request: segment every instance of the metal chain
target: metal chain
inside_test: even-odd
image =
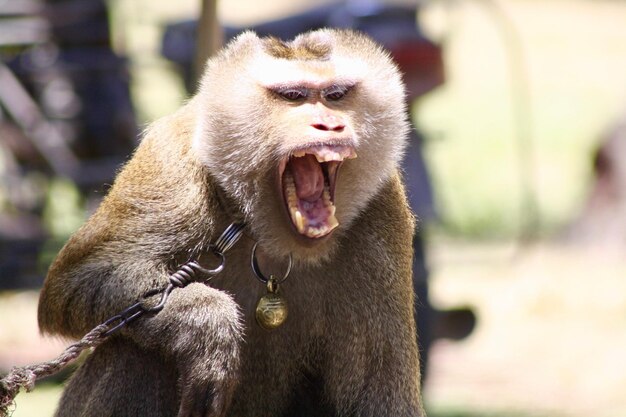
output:
[[[134,304],[97,326],[89,332],[78,342],[69,346],[60,356],[53,360],[40,364],[22,367],[14,367],[9,374],[0,380],[0,417],[8,417],[10,408],[21,388],[25,388],[28,393],[34,388],[35,381],[43,377],[57,373],[74,361],[84,349],[97,347],[113,334],[144,314],[149,313],[155,314],[163,309],[172,291],[176,288],[182,288],[197,279],[197,274],[201,273],[209,277],[205,281],[222,271],[225,265],[225,254],[241,237],[245,224],[236,222],[228,226],[212,246],[208,247],[212,253],[220,258],[220,264],[214,269],[203,268],[197,261],[192,261],[185,264],[168,277],[168,285],[163,289],[154,289],[145,294],[140,301]],[[146,299],[161,293],[161,298],[158,304],[152,307],[144,305]]]
[[[228,226],[216,241],[216,243],[209,246],[209,248],[213,254],[220,258],[220,263],[215,269],[208,269],[203,267],[196,261],[191,261],[183,265],[174,273],[167,278],[169,282],[167,286],[164,290],[152,290],[145,294],[142,298],[144,300],[160,293],[163,293],[158,304],[152,307],[147,307],[143,301],[139,301],[118,314],[112,317],[103,323],[111,328],[102,335],[107,337],[124,327],[139,317],[146,313],[157,313],[163,309],[172,291],[176,288],[182,288],[186,286],[191,282],[195,280],[198,272],[211,277],[222,271],[225,265],[225,258],[224,253],[234,246],[242,235],[245,224],[240,222],[234,222]]]

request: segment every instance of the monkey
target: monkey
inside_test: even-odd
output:
[[[419,381],[419,358],[415,336],[411,272],[414,217],[409,210],[398,166],[408,129],[404,84],[388,52],[365,35],[349,30],[319,29],[285,41],[244,31],[207,62],[197,93],[177,111],[152,123],[94,214],[69,239],[49,268],[40,296],[37,319],[42,333],[77,338],[165,283],[177,266],[198,258],[207,264],[217,262],[209,247],[234,220],[245,223],[244,235],[225,255],[224,270],[206,282],[195,282],[172,291],[162,311],[135,319],[92,351],[67,383],[55,416],[78,416],[203,416],[424,416]],[[278,276],[293,262],[288,278],[280,284],[280,294],[288,303],[288,317],[280,327],[269,331],[255,323],[255,304],[269,289],[256,279],[250,266],[250,253],[256,243],[260,270]]]

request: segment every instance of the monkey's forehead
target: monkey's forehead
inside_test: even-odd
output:
[[[368,70],[366,63],[358,58],[334,57],[330,60],[306,61],[279,59],[268,56],[261,56],[248,67],[251,76],[262,86],[269,87],[284,85],[299,85],[314,88],[323,88],[333,84],[357,84],[367,76]]]

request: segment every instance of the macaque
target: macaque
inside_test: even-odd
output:
[[[411,276],[413,217],[408,208],[398,168],[408,127],[402,78],[387,52],[367,37],[356,32],[324,29],[303,34],[288,42],[247,33],[240,35],[208,62],[197,94],[175,113],[153,123],[96,212],[69,240],[50,268],[40,298],[38,318],[42,332],[76,339],[158,287],[162,289],[179,266],[197,258],[208,264],[216,261],[209,247],[234,220],[245,223],[244,236],[226,253],[224,270],[206,282],[195,282],[173,291],[161,312],[142,316],[120,330],[93,351],[68,383],[57,411],[57,417],[192,416],[422,416]],[[256,243],[259,266],[266,275],[282,275],[292,258],[292,270],[279,289],[289,308],[285,323],[271,331],[256,324],[255,307],[268,288],[254,276],[250,263],[252,248]]]

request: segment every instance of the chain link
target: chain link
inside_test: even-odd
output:
[[[225,263],[224,253],[230,249],[241,237],[245,225],[241,223],[233,223],[220,235],[215,244],[208,249],[220,259],[220,264],[214,269],[203,268],[197,261],[192,261],[185,264],[168,277],[168,285],[163,289],[154,289],[145,294],[142,299],[88,332],[80,341],[68,347],[58,358],[41,364],[22,367],[14,367],[9,374],[0,379],[0,417],[8,416],[15,397],[22,387],[31,392],[37,379],[59,372],[77,358],[84,349],[96,347],[102,343],[110,336],[146,313],[156,314],[163,309],[172,291],[176,288],[181,288],[196,280],[198,272],[208,277],[205,281],[223,270]],[[159,303],[151,307],[145,304],[146,299],[161,294]]]
[[[120,330],[139,317],[147,313],[158,313],[163,309],[172,291],[176,288],[182,288],[186,286],[197,279],[198,272],[209,277],[204,280],[206,281],[221,272],[224,268],[226,260],[224,253],[234,246],[241,236],[245,225],[242,223],[232,223],[225,230],[216,241],[216,243],[209,246],[209,250],[220,259],[219,265],[213,269],[204,268],[201,264],[196,261],[191,261],[183,265],[175,272],[168,277],[169,284],[162,290],[155,289],[150,291],[143,296],[142,300],[132,305],[118,314],[106,320],[103,324],[110,327],[107,331],[103,333],[103,337],[107,337]],[[145,305],[145,300],[157,294],[162,294],[159,303],[151,307]]]

